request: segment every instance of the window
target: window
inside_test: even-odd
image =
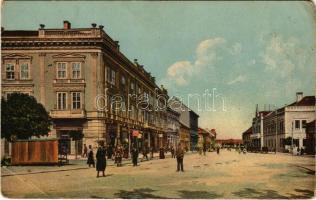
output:
[[[57,78],[63,79],[66,78],[66,63],[57,63]]]
[[[5,99],[8,99],[12,94],[13,93],[15,92],[5,92]]]
[[[57,109],[60,110],[65,110],[67,107],[67,94],[64,92],[58,92],[57,95]]]
[[[141,94],[141,88],[139,84],[138,87],[138,94]]]
[[[300,120],[295,120],[295,129],[300,129]]]
[[[20,67],[20,78],[23,79],[29,79],[29,67],[28,63],[22,63]]]
[[[130,88],[132,90],[136,89],[135,88],[135,84],[134,81],[131,81]]]
[[[6,64],[6,79],[10,80],[14,80],[15,78],[15,73],[14,66],[15,68],[14,64]]]
[[[121,78],[121,84],[124,85],[125,85],[126,81],[125,77],[123,75]]]
[[[107,82],[111,83],[111,70],[108,66],[107,69],[107,80],[106,78]]]
[[[306,128],[306,123],[307,121],[306,120],[302,120],[302,128]]]
[[[111,84],[114,85],[115,85],[116,79],[116,72],[113,70],[111,70]]]
[[[72,95],[72,109],[80,109],[81,107],[81,93],[79,92],[73,92]]]
[[[72,63],[72,78],[77,79],[81,78],[81,63]]]

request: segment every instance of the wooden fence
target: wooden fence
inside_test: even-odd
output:
[[[11,162],[12,165],[19,165],[46,164],[58,164],[58,140],[32,140],[30,141],[17,141],[12,143]]]

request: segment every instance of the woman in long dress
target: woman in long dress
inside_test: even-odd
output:
[[[100,146],[98,148],[96,155],[96,160],[97,160],[96,164],[97,178],[99,177],[99,172],[102,171],[103,178],[105,176],[106,160],[106,150],[104,146],[104,142],[100,142]]]
[[[94,168],[95,166],[94,156],[93,152],[92,147],[93,146],[89,145],[89,148],[87,152],[88,157],[87,162],[88,166],[91,167],[91,164]]]

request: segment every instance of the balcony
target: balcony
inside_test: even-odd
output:
[[[54,79],[53,82],[54,84],[58,84],[58,83],[62,84],[69,83],[69,84],[74,83],[79,83],[83,84],[85,83],[85,79]]]
[[[50,114],[51,117],[56,119],[57,118],[86,118],[86,114],[85,110],[52,110],[51,109]]]
[[[260,133],[254,133],[250,135],[250,138],[253,139],[259,139],[260,137]]]

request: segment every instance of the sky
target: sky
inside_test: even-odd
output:
[[[81,28],[86,27],[91,27],[91,23],[104,24],[104,30],[115,40],[120,40],[120,49],[131,61],[135,58],[156,78],[158,85],[163,84],[170,96],[177,96],[200,116],[198,125],[204,128],[215,128],[219,138],[241,138],[241,133],[251,126],[251,121],[258,103],[261,110],[270,108],[272,110],[295,101],[296,92],[302,91],[306,95],[315,95],[315,85],[315,17],[311,3],[302,1],[284,2],[245,1],[237,2],[157,2],[135,1],[130,2],[86,1],[61,2],[55,1],[48,2],[36,1],[9,1],[2,4],[2,26],[8,30],[35,30],[39,28],[39,24],[45,24],[47,28],[62,28],[63,19],[70,21],[73,27]]]

